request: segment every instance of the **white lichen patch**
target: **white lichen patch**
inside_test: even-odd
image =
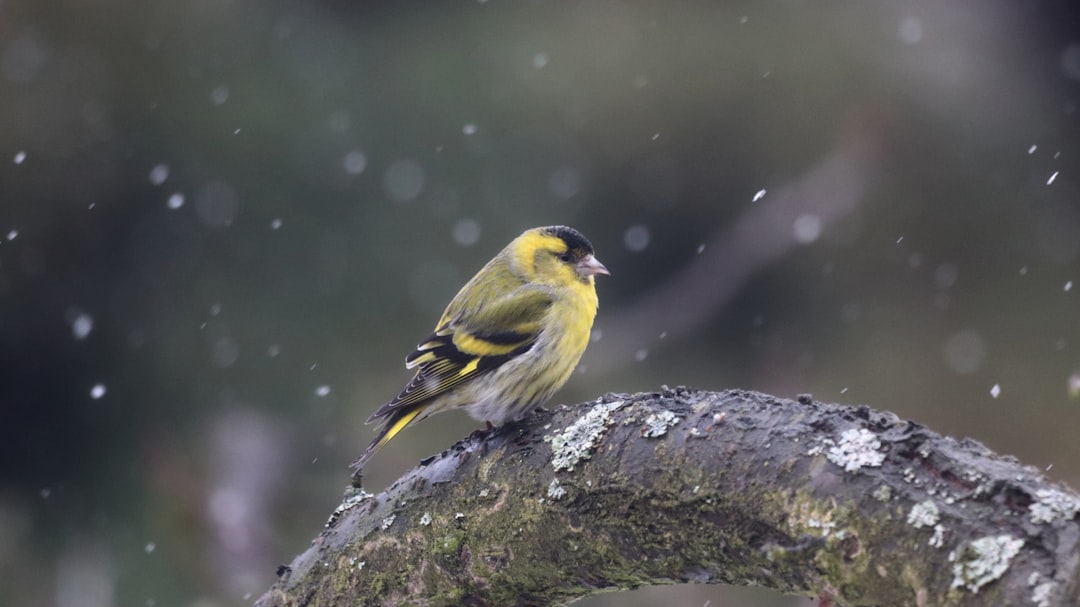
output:
[[[949,559],[954,562],[952,587],[966,589],[976,594],[983,586],[1000,578],[1007,570],[1012,560],[1024,545],[1025,541],[1006,535],[986,536],[975,540],[961,550],[959,554],[955,551],[949,555]]]
[[[1036,491],[1036,501],[1030,505],[1030,517],[1032,522],[1036,524],[1045,523],[1051,523],[1058,519],[1071,520],[1080,510],[1080,502],[1075,495],[1055,489],[1040,489]]]
[[[664,436],[669,429],[679,423],[682,419],[669,410],[663,410],[657,413],[649,415],[645,420],[645,425],[641,431],[641,435],[648,438]]]
[[[801,535],[811,535],[823,538],[830,538],[840,526],[842,515],[836,509],[827,507],[823,508],[810,502],[800,501],[789,511],[789,522],[792,532]]]
[[[1032,588],[1031,601],[1038,607],[1051,607],[1057,584],[1051,580],[1045,579],[1039,572],[1033,572],[1028,579],[1028,586]]]
[[[432,522],[432,517],[430,512],[425,512],[418,521],[421,526],[429,526]]]
[[[928,540],[928,545],[934,548],[941,548],[944,544],[944,535],[946,528],[940,524],[935,524],[933,528],[934,532],[929,541]]]
[[[393,523],[396,518],[396,514],[391,514],[386,517],[382,519],[381,526],[381,530],[387,530]]]
[[[552,480],[547,489],[547,497],[552,501],[557,501],[565,496],[567,492],[562,486],[557,478]]]
[[[875,499],[881,502],[887,502],[891,500],[892,496],[892,491],[890,486],[884,484],[879,486],[872,492],[871,496]]]
[[[837,526],[836,522],[826,519],[810,518],[805,522],[808,529],[820,529],[820,536],[827,538]]]
[[[938,523],[940,516],[940,512],[935,503],[931,500],[927,500],[913,506],[907,518],[907,522],[915,528],[932,527]]]
[[[375,496],[361,488],[357,488],[349,487],[346,491],[344,499],[332,513],[329,518],[325,526],[332,526],[346,512],[362,503],[368,499]]]
[[[842,467],[845,471],[852,472],[864,467],[874,467],[881,466],[885,458],[885,454],[880,451],[881,444],[875,434],[864,428],[853,428],[844,431],[841,435],[840,440],[827,451],[826,457],[835,464]]]
[[[611,413],[623,405],[623,400],[610,403],[598,404],[561,432],[545,436],[544,440],[550,443],[552,448],[552,465],[555,471],[563,470],[572,471],[580,461],[591,457],[591,452],[597,445],[611,423]]]
[[[813,457],[825,453],[827,449],[835,445],[835,441],[828,438],[824,438],[807,450],[807,456]]]

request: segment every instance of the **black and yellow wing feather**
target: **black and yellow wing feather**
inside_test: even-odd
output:
[[[417,368],[416,374],[397,397],[381,406],[367,421],[383,420],[383,425],[376,439],[352,466],[357,469],[376,451],[421,414],[432,401],[498,368],[510,360],[528,351],[539,338],[543,319],[552,303],[552,294],[548,288],[531,284],[524,284],[504,297],[488,302],[452,301],[434,332],[406,358],[406,368]]]

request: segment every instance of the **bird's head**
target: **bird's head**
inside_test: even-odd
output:
[[[595,256],[593,248],[587,238],[575,229],[564,226],[550,226],[528,230],[512,242],[510,247],[519,265],[530,279],[557,287],[572,285],[578,283],[592,284],[594,276],[598,274],[608,275],[609,271]]]

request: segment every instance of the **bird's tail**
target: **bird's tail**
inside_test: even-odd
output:
[[[358,479],[366,462],[381,448],[413,421],[422,411],[422,407],[416,407],[410,410],[393,411],[379,429],[377,436],[361,455],[352,462],[349,467],[353,472],[353,478]]]

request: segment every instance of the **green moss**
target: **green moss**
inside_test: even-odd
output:
[[[443,592],[438,592],[431,598],[430,603],[433,607],[456,607],[462,604],[465,598],[471,594],[472,590],[464,586],[454,587]]]
[[[467,540],[467,534],[463,531],[456,529],[436,538],[432,544],[431,553],[443,566],[456,566],[460,558],[460,554],[463,543]]]

